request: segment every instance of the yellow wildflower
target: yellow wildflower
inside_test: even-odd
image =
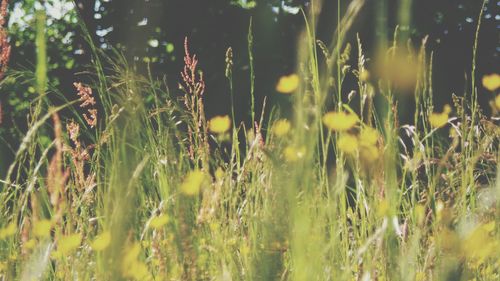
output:
[[[369,127],[364,127],[361,131],[359,137],[360,153],[360,157],[367,163],[371,163],[377,160],[380,154],[377,146],[377,142],[379,138],[379,134],[377,130],[373,128]]]
[[[110,231],[106,231],[102,233],[98,235],[97,235],[93,242],[90,244],[91,248],[95,251],[101,251],[107,248],[109,245],[111,241],[111,235]]]
[[[452,252],[458,254],[457,251],[461,250],[460,249],[460,238],[457,234],[457,233],[448,228],[444,228],[439,232],[439,236],[438,239],[440,247],[442,250],[440,251]]]
[[[52,251],[50,254],[50,257],[54,260],[62,259],[64,255],[61,252],[57,250],[54,250],[56,251]]]
[[[441,200],[437,202],[436,207],[436,217],[438,222],[442,221],[443,217],[443,213],[445,213],[445,206],[444,204]]]
[[[11,236],[15,234],[17,230],[17,227],[15,223],[13,222],[12,222],[9,224],[4,228],[0,229],[0,239],[3,239],[7,237]]]
[[[495,105],[497,110],[500,110],[500,94],[496,96],[495,101]]]
[[[418,225],[423,225],[423,224],[425,221],[425,215],[426,217],[425,211],[425,207],[421,204],[417,204],[414,210],[415,214],[416,221]]]
[[[126,277],[130,277],[136,280],[141,280],[139,281],[146,280],[151,280],[151,276],[148,270],[148,268],[146,264],[142,262],[137,262],[133,264],[132,264],[128,270],[125,275]]]
[[[383,218],[384,216],[388,215],[389,211],[389,204],[388,200],[384,198],[378,203],[378,207],[377,208],[376,213],[379,218]]]
[[[197,170],[190,172],[185,179],[181,186],[181,190],[184,194],[189,196],[193,196],[199,193],[202,184],[204,179],[204,173],[198,170]]]
[[[362,146],[360,150],[360,156],[365,162],[370,163],[374,162],[375,161],[379,158],[380,154],[379,149],[374,145],[371,145],[367,146]]]
[[[218,167],[215,172],[215,176],[216,180],[220,180],[219,181],[224,179],[225,174],[224,170],[220,167]]]
[[[123,276],[127,278],[131,278],[137,280],[147,280],[151,279],[151,276],[146,265],[142,262],[138,260],[141,249],[140,245],[137,243],[135,243],[126,250],[122,262],[122,272]]]
[[[370,76],[369,72],[366,70],[362,70],[359,74],[359,79],[360,81],[367,82],[369,80]]]
[[[272,127],[272,131],[276,136],[280,137],[285,135],[290,131],[291,127],[291,125],[289,121],[285,119],[281,119],[277,121],[276,122]]]
[[[431,113],[431,115],[429,117],[429,121],[431,126],[435,128],[439,128],[445,125],[448,121],[449,117],[449,113],[451,112],[451,108],[449,105],[445,105],[442,113]]]
[[[354,127],[358,121],[358,118],[356,114],[341,112],[329,112],[324,115],[322,120],[326,127],[327,127],[332,130],[338,131],[340,132],[348,130]]]
[[[35,247],[36,243],[35,239],[31,239],[27,241],[23,244],[23,247],[26,249],[33,249]]]
[[[359,137],[360,141],[360,145],[365,146],[374,145],[377,143],[379,136],[379,134],[377,130],[373,128],[369,127],[365,127],[361,132]]]
[[[490,235],[495,229],[495,222],[493,221],[488,223],[480,225],[475,229],[467,236],[463,242],[463,250],[465,255],[470,259],[477,260],[481,263],[485,259],[493,255],[498,251],[500,244],[494,237]]]
[[[356,137],[349,134],[344,134],[339,136],[338,141],[337,143],[340,150],[346,153],[350,154],[355,152],[358,148],[358,140]]]
[[[401,48],[397,50],[391,48],[391,49],[382,51],[377,54],[373,61],[374,70],[378,78],[389,82],[396,88],[403,90],[402,93],[407,92],[413,92],[413,89],[417,80],[419,65],[417,58],[414,54],[418,51],[405,48]]]
[[[72,234],[70,235],[64,236],[60,238],[57,244],[57,250],[63,255],[69,254],[71,252],[75,250],[80,246],[82,239],[82,238],[81,234]]]
[[[225,116],[217,116],[212,118],[209,122],[209,130],[214,133],[219,134],[225,133],[226,132],[230,129],[231,123],[231,119],[227,115]]]
[[[52,227],[52,222],[49,220],[39,220],[34,223],[33,230],[33,234],[37,237],[41,237],[41,238],[50,236],[50,231]]]
[[[416,272],[415,279],[415,281],[423,281],[427,280],[426,277],[425,272],[421,271],[417,271],[419,272]]]
[[[126,249],[125,254],[123,258],[122,264],[123,266],[132,264],[132,263],[136,262],[140,253],[141,249],[140,245],[139,243],[135,243],[131,245]],[[127,268],[123,268],[124,272],[126,269]]]
[[[247,256],[250,252],[250,248],[247,244],[243,243],[242,243],[240,247],[240,252],[242,256]]]
[[[483,86],[490,91],[494,91],[500,88],[500,75],[495,73],[496,74],[485,75],[482,80]]]
[[[293,93],[298,87],[300,82],[300,77],[296,74],[292,74],[287,76],[283,76],[280,78],[276,87],[276,91],[281,92],[279,93],[289,94]]]
[[[153,228],[157,228],[157,229],[162,227],[169,222],[169,218],[167,215],[163,214],[162,215],[152,218],[149,225]]]
[[[300,147],[289,146],[285,148],[283,152],[285,159],[290,162],[294,162],[298,160],[303,158],[305,155],[305,147],[302,146]]]
[[[13,253],[9,256],[9,260],[14,261],[16,261],[18,259],[18,255],[17,253]]]
[[[69,279],[70,278],[65,278],[66,274],[66,271],[57,271],[56,273],[56,277],[61,280]]]

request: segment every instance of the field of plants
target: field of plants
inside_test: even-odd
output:
[[[9,64],[10,53],[14,51],[7,31],[8,1],[3,0],[0,9],[0,89],[9,82],[29,86],[32,91],[24,126],[10,125],[22,135],[17,141],[6,141],[8,135],[0,135],[14,157],[0,156],[6,171],[0,174],[0,280],[380,280],[500,280],[500,179],[499,164],[500,73],[477,73],[476,62],[482,40],[480,27],[486,0],[475,18],[472,54],[463,93],[438,93],[434,91],[434,54],[425,35],[416,40],[407,33],[412,11],[406,0],[398,13],[398,25],[394,30],[377,27],[388,39],[380,39],[369,56],[362,36],[346,36],[359,19],[364,0],[346,1],[346,8],[334,15],[337,28],[328,42],[317,38],[323,1],[313,0],[297,12],[305,25],[293,46],[297,61],[294,72],[278,73],[273,90],[262,100],[256,99],[255,83],[259,83],[259,69],[253,60],[254,33],[251,20],[245,35],[248,53],[248,87],[245,92],[235,91],[238,82],[233,78],[241,69],[234,66],[240,54],[227,47],[218,74],[224,77],[225,92],[219,94],[222,100],[229,100],[232,106],[219,114],[208,116],[209,74],[203,71],[203,57],[197,56],[196,38],[186,36],[183,45],[169,46],[183,52],[175,84],[147,72],[141,74],[121,52],[105,53],[93,43],[92,33],[82,33],[90,47],[92,61],[72,84],[73,92],[63,92],[50,82],[46,10],[39,8],[33,14],[35,58],[31,69],[17,69]],[[240,95],[247,95],[250,103],[242,108],[233,102]],[[445,103],[435,103],[438,95],[449,97]],[[2,109],[0,121],[6,122],[8,115]]]

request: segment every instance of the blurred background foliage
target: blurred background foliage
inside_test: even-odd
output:
[[[3,81],[0,90],[0,98],[3,105],[4,121],[0,128],[0,135],[3,145],[17,147],[16,142],[25,130],[29,104],[37,99],[34,84],[24,79],[16,79],[17,75],[27,75],[34,70],[36,61],[34,11],[44,8],[48,15],[46,34],[47,35],[50,84],[69,100],[75,99],[72,83],[76,81],[89,82],[87,72],[93,63],[90,49],[82,28],[87,29],[95,45],[109,55],[122,54],[136,71],[145,74],[150,70],[154,78],[164,78],[175,92],[183,62],[183,40],[187,35],[193,53],[197,54],[207,83],[206,100],[207,116],[230,113],[229,92],[224,72],[226,48],[232,47],[234,54],[234,79],[236,119],[243,122],[250,109],[250,80],[247,36],[251,17],[253,22],[256,107],[258,112],[265,96],[269,97],[271,102],[286,107],[286,97],[274,95],[276,79],[295,70],[296,41],[305,21],[299,8],[309,9],[309,0],[74,0],[48,0],[44,1],[26,0],[11,0],[9,6],[9,19],[8,23],[12,50],[10,69],[16,73]],[[452,92],[460,95],[464,92],[471,67],[473,40],[482,1],[472,0],[413,0],[411,27],[407,32],[415,47],[429,34],[428,47],[434,51],[434,91],[441,100],[436,103],[449,103]],[[497,12],[500,6],[500,1],[489,1],[485,8],[480,35],[477,63],[478,77],[488,73],[498,72],[500,47],[499,42],[500,16]],[[374,54],[377,36],[374,31],[377,18],[375,5],[381,2],[368,0],[354,26],[347,35],[348,42],[355,45],[357,32],[369,56]],[[337,1],[326,0],[321,10],[318,37],[329,44],[336,25]],[[397,20],[397,11],[401,1],[387,0],[385,9],[387,30],[394,30]],[[345,10],[350,1],[341,1],[341,14]],[[49,91],[48,98],[65,101]],[[351,60],[357,57],[353,49]],[[347,80],[346,93],[350,91]],[[488,96],[482,104],[487,104]]]

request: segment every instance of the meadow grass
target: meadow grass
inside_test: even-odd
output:
[[[500,280],[498,134],[497,118],[499,107],[493,103],[491,116],[485,116],[477,101],[477,87],[473,78],[470,93],[454,97],[444,109],[436,108],[433,102],[432,79],[432,53],[428,53],[424,39],[419,49],[412,48],[404,31],[397,29],[391,42],[381,41],[377,58],[368,63],[360,37],[353,47],[345,42],[345,36],[364,1],[351,1],[345,15],[338,14],[338,28],[328,45],[318,40],[315,33],[321,2],[313,1],[309,13],[303,12],[306,26],[298,45],[298,70],[277,80],[277,94],[289,95],[294,116],[286,119],[276,107],[255,113],[252,52],[253,40],[251,25],[248,33],[251,73],[251,124],[234,123],[234,114],[206,119],[204,105],[205,85],[202,73],[186,39],[184,63],[179,80],[181,95],[153,77],[137,75],[119,55],[107,57],[93,46],[93,82],[88,85],[77,84],[73,101],[55,106],[46,96],[58,93],[48,85],[47,78],[43,11],[38,14],[36,85],[39,97],[31,108],[30,125],[0,188],[0,277],[4,280],[427,280]],[[233,101],[232,52],[229,48],[226,54],[227,95]],[[350,93],[341,85],[348,75],[356,77],[358,89]],[[402,93],[410,93],[415,100],[414,109],[397,103]],[[413,113],[413,124],[400,124],[401,111]],[[400,14],[401,27],[410,23],[406,9]],[[70,116],[61,117],[62,109],[71,109]],[[403,6],[409,9],[411,0]]]

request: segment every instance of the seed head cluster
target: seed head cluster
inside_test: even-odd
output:
[[[74,85],[77,91],[78,91],[77,95],[80,97],[80,101],[82,102],[80,105],[81,108],[87,108],[88,114],[84,112],[83,116],[87,123],[91,128],[95,127],[97,123],[97,109],[92,106],[96,106],[96,102],[93,96],[92,89],[89,87],[85,86],[81,83],[79,82],[75,82]]]

